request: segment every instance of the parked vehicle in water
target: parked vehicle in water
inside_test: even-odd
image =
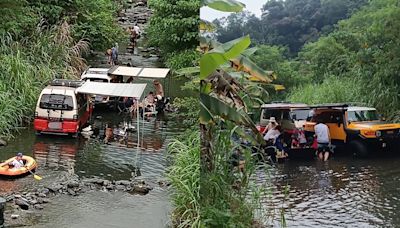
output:
[[[79,131],[88,121],[91,115],[93,108],[92,103],[87,95],[77,93],[76,89],[83,85],[83,81],[68,80],[62,79],[55,79],[50,84],[50,85],[43,89],[39,97],[35,111],[34,128],[37,134],[45,133],[56,134],[69,134],[76,137]]]
[[[308,157],[313,155],[311,148],[312,143],[312,139],[306,139],[304,132],[304,125],[308,117],[310,112],[310,107],[306,104],[300,103],[278,102],[272,102],[274,103],[264,104],[261,106],[261,110],[260,121],[257,127],[260,132],[264,132],[266,126],[269,124],[270,120],[274,121],[281,126],[282,134],[278,137],[281,142],[282,147],[284,147],[286,152],[289,154],[289,157]],[[266,151],[266,153],[270,155],[276,153],[276,149],[272,151]]]
[[[265,128],[268,124],[271,117],[274,117],[278,124],[281,125],[284,131],[291,132],[297,128],[303,127],[306,120],[309,114],[310,110],[309,106],[305,104],[301,103],[296,103],[274,102],[276,103],[264,104],[261,107],[260,124],[257,126],[260,132],[263,132]]]
[[[107,83],[111,83],[113,78],[112,77],[108,75],[109,68],[88,68],[81,76],[81,80],[83,81],[102,82]],[[111,98],[108,96],[97,95],[93,95],[92,97],[96,105],[97,104],[107,104],[110,102],[115,100],[115,98]]]
[[[306,133],[310,135],[314,134],[314,127],[317,121],[324,123],[328,126],[331,138],[331,143],[340,149],[341,148],[361,156],[365,156],[369,155],[374,151],[381,151],[382,149],[395,150],[400,144],[400,123],[389,123],[381,119],[376,109],[371,107],[353,106],[349,104],[326,104],[313,106],[313,115],[310,120],[306,122],[305,127]]]

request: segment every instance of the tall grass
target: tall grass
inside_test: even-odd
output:
[[[169,145],[169,151],[172,155],[174,160],[173,164],[169,170],[168,177],[174,189],[172,196],[174,206],[173,217],[172,215],[174,227],[200,227],[200,209],[199,205],[200,171],[200,138],[198,132],[192,131],[189,135],[185,135],[185,139],[181,141],[182,140],[177,139],[170,144]]]
[[[354,78],[350,78],[328,77],[322,83],[308,84],[292,89],[292,91],[289,95],[287,99],[293,102],[302,102],[310,104],[330,103],[351,102],[359,102],[363,101],[361,92],[363,88],[362,87],[361,82]]]
[[[255,215],[256,210],[260,208],[259,189],[250,181],[256,170],[256,161],[253,157],[250,148],[241,147],[231,140],[231,132],[225,129],[223,130],[215,130],[211,145],[212,145],[213,157],[211,163],[214,165],[212,169],[202,166],[200,181],[200,200],[202,225],[205,227],[250,227],[254,226],[256,220]],[[245,166],[243,172],[232,165],[232,155],[235,150],[239,150],[243,157],[242,158],[245,162]]]
[[[69,27],[65,23],[59,26],[49,29],[39,29],[31,36],[27,37],[23,40],[15,40],[10,36],[1,37],[0,50],[0,96],[1,100],[0,107],[0,137],[11,137],[14,128],[15,129],[32,118],[36,102],[42,88],[50,81],[54,78],[70,78],[79,73],[86,65],[80,54],[87,49],[87,42],[81,41],[76,44],[73,43],[69,33]]]

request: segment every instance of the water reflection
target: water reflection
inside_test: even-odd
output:
[[[63,168],[69,170],[73,172],[75,164],[75,157],[78,151],[82,146],[82,141],[73,139],[69,140],[63,139],[58,139],[53,137],[49,138],[43,137],[37,137],[32,149],[34,157],[42,169],[43,168],[47,168],[54,169]]]
[[[400,205],[400,190],[393,178],[398,181],[397,175],[400,171],[393,161],[358,161],[342,158],[323,163],[314,161],[306,162],[291,162],[277,166],[271,173],[272,183],[268,182],[268,175],[264,172],[258,172],[258,183],[264,186],[265,192],[262,203],[265,210],[264,216],[266,224],[277,227],[281,225],[280,216],[283,210],[289,227],[391,227],[396,227],[399,221],[397,209]],[[389,168],[394,168],[395,172]]]

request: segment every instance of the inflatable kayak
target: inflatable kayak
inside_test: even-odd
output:
[[[29,171],[33,171],[37,166],[37,164],[35,160],[32,157],[28,156],[23,156],[22,158],[22,162],[23,160],[25,166],[17,169],[10,167],[8,164],[12,162],[16,157],[13,157],[7,160],[2,163],[0,163],[0,175],[9,176],[16,176],[28,173]]]

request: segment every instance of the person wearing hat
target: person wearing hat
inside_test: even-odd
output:
[[[18,152],[15,158],[12,162],[9,163],[9,166],[12,166],[14,170],[15,169],[18,169],[24,166],[24,161],[22,159],[23,155],[20,151],[19,154]]]
[[[267,133],[270,130],[275,128],[278,124],[276,121],[275,117],[270,117],[268,125],[267,125],[262,133],[263,135]]]

